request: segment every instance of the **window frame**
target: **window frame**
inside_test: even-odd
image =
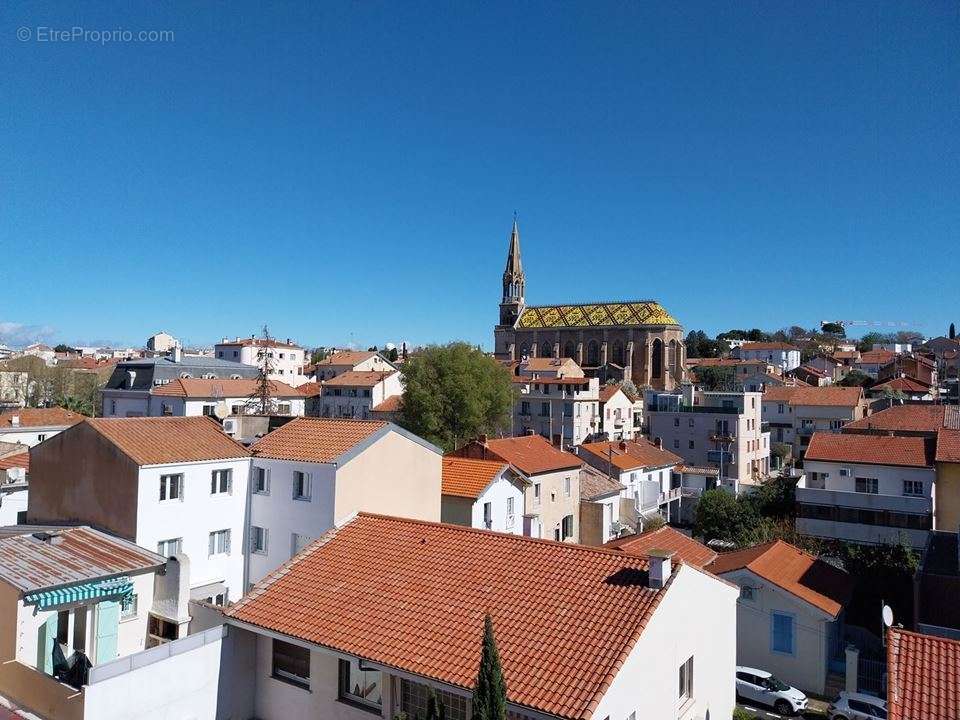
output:
[[[228,468],[219,468],[211,471],[211,495],[228,495],[232,494],[232,469]]]
[[[694,656],[691,656],[678,667],[678,704],[682,705],[693,699],[694,681]]]
[[[772,610],[770,613],[770,652],[779,655],[794,656],[796,653],[796,618],[794,614],[785,612]],[[776,622],[778,618],[788,620],[790,629],[789,646],[789,650],[778,649],[776,641]]]
[[[231,529],[228,528],[211,531],[208,535],[208,557],[227,556],[231,555]],[[219,540],[223,538],[222,542]]]
[[[177,538],[171,538],[158,541],[157,546],[157,554],[168,558],[181,552],[183,539],[181,537]],[[161,552],[161,546],[165,549],[169,546],[170,543],[176,543],[176,553]]]
[[[160,497],[158,502],[163,503],[182,502],[183,496],[183,484],[184,476],[182,472],[180,473],[170,473],[160,475],[160,486],[159,493]],[[175,486],[176,488],[176,496],[171,495],[171,479],[176,480]]]
[[[271,677],[305,690],[310,691],[311,679],[311,653],[309,649],[273,637],[271,647]],[[299,675],[295,669],[289,669],[292,664],[298,662],[302,664],[304,662],[302,658],[296,658],[293,653],[281,654],[281,659],[290,659],[294,662],[286,665],[288,667],[278,667],[278,650],[282,651],[287,648],[295,650],[297,654],[306,652],[306,675]]]
[[[258,466],[254,466],[253,490],[254,494],[263,495],[270,495],[270,472],[268,468]],[[263,484],[261,489],[259,481],[263,479]]]
[[[378,683],[381,699],[379,703],[369,700],[362,696],[357,695],[350,690],[351,671],[355,661],[339,658],[338,666],[337,699],[341,701],[378,715],[382,713],[383,707],[383,672],[378,670],[362,670],[360,659],[355,660],[358,672],[363,673],[375,673],[378,677]]]
[[[269,548],[269,529],[260,526],[250,525],[250,535],[249,542],[251,554],[267,555]],[[260,542],[257,542],[258,538]]]
[[[307,502],[311,501],[312,487],[312,482],[311,473],[298,470],[293,470],[292,493],[292,500]],[[301,492],[298,493],[298,480],[301,480]]]

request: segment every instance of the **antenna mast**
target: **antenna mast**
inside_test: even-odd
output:
[[[267,415],[272,414],[274,405],[270,377],[273,371],[273,364],[270,350],[273,346],[273,340],[269,334],[268,328],[266,324],[262,327],[262,335],[258,343],[260,348],[258,353],[259,369],[254,392],[248,399],[247,406],[254,408],[255,413]]]

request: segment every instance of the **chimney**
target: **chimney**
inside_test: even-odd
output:
[[[625,441],[620,441],[619,446],[620,450],[625,452],[627,448],[627,445]]]
[[[20,416],[18,415],[13,415],[11,418],[11,426],[14,427],[19,427],[20,425]]]
[[[485,446],[487,445],[488,440],[488,436],[485,434],[480,434],[477,439],[479,443]]]
[[[647,555],[649,564],[648,577],[648,586],[652,589],[662,589],[671,576],[672,566],[671,559],[676,551],[653,548],[648,551]]]
[[[663,449],[663,445],[662,438],[658,436],[658,437],[655,438],[655,444],[657,448],[662,450]]]
[[[178,344],[173,347],[173,361],[176,363],[180,363],[182,360],[182,347]]]

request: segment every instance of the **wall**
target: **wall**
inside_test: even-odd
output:
[[[501,474],[491,482],[472,506],[471,526],[475,528],[484,528],[496,531],[517,534],[523,534],[523,515],[524,501],[523,490]],[[485,528],[483,507],[486,502],[491,503],[492,521],[490,527]],[[508,498],[513,498],[514,508],[513,518],[508,518],[507,513]]]
[[[37,445],[42,442],[41,435],[44,439],[48,439],[63,431],[66,426],[52,426],[48,427],[23,427],[16,429],[8,429],[0,430],[0,442],[13,443],[19,443],[32,447]]]
[[[441,522],[445,523],[471,527],[472,517],[472,507],[475,501],[469,498],[450,495],[443,495],[441,499]]]
[[[619,672],[593,712],[593,719],[625,720],[634,712],[637,718],[707,718],[724,720],[732,716],[734,706],[736,651],[736,589],[711,576],[688,566],[674,567],[674,575],[664,597],[649,619],[638,641],[623,663]],[[694,701],[682,715],[678,713],[678,669],[690,656],[694,657],[693,686]]]
[[[555,528],[559,527],[563,517],[567,515],[573,515],[573,537],[567,540],[571,542],[579,542],[579,521],[580,473],[578,467],[528,477],[531,483],[524,491],[524,514],[535,514],[539,518],[541,538],[555,539]],[[541,491],[539,504],[534,502],[534,486],[539,482]],[[571,480],[571,493],[569,497],[564,492],[564,481],[568,476]]]
[[[956,530],[960,525],[960,464],[937,462],[936,467],[935,512],[935,528],[949,531]]]
[[[862,465],[854,463],[839,463],[808,460],[804,464],[804,471],[808,477],[811,472],[830,473],[825,489],[854,493],[856,489],[856,477],[873,478],[878,479],[878,494],[903,497],[903,480],[921,481],[923,485],[923,497],[928,498],[932,496],[935,473],[932,468],[919,468],[876,465]],[[841,477],[839,472],[841,468],[849,468],[851,472],[849,477]]]
[[[146,416],[149,410],[150,394],[146,391],[103,390],[102,403],[102,417],[129,417]]]
[[[28,490],[21,490],[13,492],[0,494],[0,527],[18,524],[18,513],[27,511],[28,502]]]

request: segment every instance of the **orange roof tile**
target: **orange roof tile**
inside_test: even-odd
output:
[[[838,434],[826,432],[816,432],[812,437],[805,455],[805,460],[810,461],[842,462],[911,467],[931,467],[933,463],[935,443],[927,438],[860,434]]]
[[[485,446],[494,454],[515,467],[528,476],[578,467],[583,463],[578,457],[568,452],[561,451],[541,436],[536,435],[488,440]]]
[[[784,402],[796,406],[828,406],[851,407],[858,405],[863,398],[863,389],[859,387],[834,386],[810,387],[806,386],[802,387],[791,386],[769,387],[764,392],[763,401],[768,402]]]
[[[328,356],[317,362],[316,366],[327,365],[345,365],[354,366],[371,358],[379,353],[372,351],[341,351]]]
[[[258,382],[257,378],[231,379],[178,378],[172,380],[168,383],[152,388],[150,393],[157,396],[193,398],[240,398],[251,397],[258,392]],[[270,380],[269,384],[273,397],[302,397],[302,391],[283,382]]]
[[[717,556],[705,569],[717,575],[721,575],[737,570],[746,569],[834,617],[846,606],[852,593],[853,581],[847,573],[785,542],[777,540]]]
[[[650,550],[657,549],[674,551],[678,559],[697,567],[707,566],[717,558],[717,554],[714,550],[673,528],[666,525],[655,530],[638,535],[630,535],[609,541],[603,547],[614,548],[626,553],[641,556],[646,556]]]
[[[582,501],[593,501],[621,493],[624,489],[623,484],[618,480],[612,478],[589,465],[584,464],[580,469],[580,496]]]
[[[182,417],[89,418],[85,421],[88,425],[139,465],[156,465],[173,463],[249,457],[247,449],[224,433],[219,423],[207,416]]]
[[[896,353],[885,350],[872,350],[861,353],[858,364],[886,364],[896,357]]]
[[[485,613],[492,615],[509,702],[557,717],[578,720],[590,718],[655,609],[673,585],[657,590],[647,587],[648,560],[620,552],[447,525],[360,513],[354,520],[322,537],[264,580],[226,612],[229,621],[246,623],[392,668],[468,690],[474,686],[479,661]]]
[[[960,463],[960,430],[945,428],[941,428],[938,432],[937,436],[935,461],[939,462]]]
[[[601,387],[599,393],[599,402],[604,403],[609,401],[616,393],[621,391],[621,387],[614,384],[609,384]]]
[[[605,441],[581,444],[579,450],[588,453],[604,462],[611,461],[618,469],[626,471],[649,467],[659,467],[678,464],[684,461],[681,457],[669,451],[659,448],[652,443],[643,439],[638,439],[631,441]]]
[[[322,383],[318,382],[306,382],[297,387],[297,389],[303,397],[318,397],[321,393],[322,387]]]
[[[898,390],[907,393],[929,393],[931,385],[908,377],[898,377],[876,385],[871,386],[870,391],[872,392],[888,388],[892,390]]]
[[[887,669],[888,673],[887,708],[889,720],[958,720],[960,716],[960,641],[912,632],[896,628],[889,628],[887,642]]]
[[[343,419],[298,417],[267,434],[251,446],[251,453],[257,457],[324,463],[332,462],[356,445],[389,426],[387,422]]]
[[[898,432],[920,432],[935,433],[940,428],[944,426],[945,406],[923,404],[925,405],[895,405],[864,418],[847,424],[843,428],[844,432],[859,430],[872,430]]]
[[[401,409],[402,395],[393,395],[384,399],[384,401],[373,407],[372,410],[376,412],[397,412]]]
[[[29,464],[30,456],[28,450],[24,449],[23,451],[0,457],[0,470],[5,470],[15,468],[22,468],[29,471]]]
[[[15,416],[19,418],[19,427],[46,427],[71,426],[84,420],[85,416],[61,407],[53,407],[49,408],[22,408],[5,410],[0,413],[0,430],[9,430],[13,425],[12,421]]]
[[[326,387],[341,387],[345,386],[356,387],[373,387],[394,374],[399,371],[392,370],[390,371],[348,371],[328,380],[322,384]]]
[[[448,455],[443,458],[442,467],[442,494],[476,499],[498,474],[509,467],[506,463],[499,461],[492,461],[457,457]]]

